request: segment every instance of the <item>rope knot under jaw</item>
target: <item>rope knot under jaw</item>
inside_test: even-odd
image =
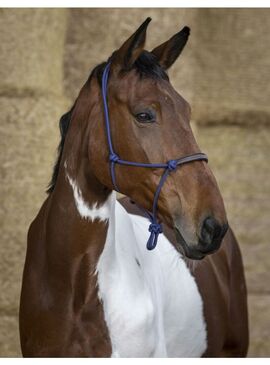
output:
[[[149,232],[157,234],[162,233],[163,231],[161,224],[157,223],[151,223],[149,226],[148,231],[149,229]]]
[[[109,156],[109,161],[112,162],[116,163],[119,159],[120,160],[119,156],[117,154],[113,153],[112,152]]]
[[[156,247],[158,239],[159,234],[163,232],[163,230],[161,224],[157,223],[151,223],[148,229],[150,233],[151,233],[147,243],[147,248],[148,250],[152,250]]]
[[[175,160],[169,160],[167,163],[167,168],[171,171],[175,170],[177,167],[177,161]]]

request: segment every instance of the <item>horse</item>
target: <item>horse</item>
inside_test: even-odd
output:
[[[190,34],[188,26],[151,51],[144,50],[147,28],[151,19],[147,18],[135,32],[104,62],[93,69],[70,111],[60,119],[61,139],[58,150],[58,156],[46,199],[28,231],[28,242],[22,282],[19,319],[22,356],[29,357],[240,357],[247,355],[248,343],[247,294],[242,259],[238,244],[228,223],[222,197],[205,155],[201,153],[190,126],[190,105],[171,85],[167,71],[182,52]],[[116,190],[126,196],[117,200]]]

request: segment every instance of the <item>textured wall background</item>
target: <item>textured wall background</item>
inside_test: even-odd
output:
[[[63,89],[63,62],[67,12],[60,10],[28,9],[0,9],[0,131],[1,135],[0,172],[1,179],[0,194],[1,198],[0,211],[0,228],[1,232],[0,263],[0,356],[20,356],[18,325],[18,309],[23,263],[25,255],[27,230],[30,222],[36,214],[45,196],[45,189],[54,159],[55,149],[58,142],[57,122],[61,114],[67,107]]]
[[[0,222],[1,226],[0,267],[0,356],[20,356],[17,315],[22,271],[25,253],[27,229],[44,199],[44,190],[50,176],[58,138],[58,119],[74,99],[94,66],[108,57],[147,16],[154,18],[149,28],[147,45],[150,49],[165,40],[186,24],[192,29],[189,43],[182,56],[170,71],[171,82],[192,105],[197,137],[202,149],[210,156],[210,163],[222,190],[230,222],[239,240],[243,253],[249,293],[251,342],[249,356],[270,356],[269,331],[270,305],[269,285],[270,277],[268,238],[270,233],[269,170],[268,156],[270,145],[270,132],[269,127],[270,109],[269,105],[270,93],[269,78],[270,54],[268,48],[270,37],[270,9],[73,9],[69,10],[49,9],[1,9],[0,14],[0,104],[1,152],[0,157],[1,191]]]

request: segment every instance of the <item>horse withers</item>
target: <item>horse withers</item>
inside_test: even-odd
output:
[[[167,70],[179,56],[188,39],[189,31],[187,27],[150,52],[143,50],[149,17],[138,29],[106,62],[96,67],[83,87],[72,109],[60,119],[61,141],[59,147],[59,155],[48,191],[48,196],[29,229],[27,251],[23,277],[20,308],[20,336],[23,356],[50,357],[157,357],[246,356],[248,344],[247,297],[241,254],[235,238],[228,224],[222,198],[214,177],[194,138],[190,125],[190,106],[174,89],[169,81]],[[117,181],[117,190],[130,197],[117,201],[114,189]],[[155,245],[148,251],[146,245],[150,234],[155,236]],[[151,224],[149,228],[148,214],[152,209]]]

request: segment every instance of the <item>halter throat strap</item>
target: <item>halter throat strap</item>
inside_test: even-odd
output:
[[[147,214],[151,223],[150,222],[149,229],[150,235],[146,246],[149,251],[155,248],[157,244],[159,234],[163,232],[162,224],[158,221],[157,216],[158,201],[161,190],[168,176],[180,166],[195,161],[204,161],[208,162],[208,158],[206,154],[202,153],[197,153],[179,158],[179,159],[170,160],[165,163],[142,163],[124,160],[117,155],[114,150],[112,141],[108,106],[107,99],[107,92],[108,80],[110,69],[110,63],[107,63],[103,72],[102,79],[102,94],[107,141],[108,142],[109,154],[110,172],[113,185],[116,191],[120,192],[116,181],[115,166],[116,164],[121,165],[145,168],[158,168],[165,169],[161,177],[154,196],[151,212],[143,209]]]

